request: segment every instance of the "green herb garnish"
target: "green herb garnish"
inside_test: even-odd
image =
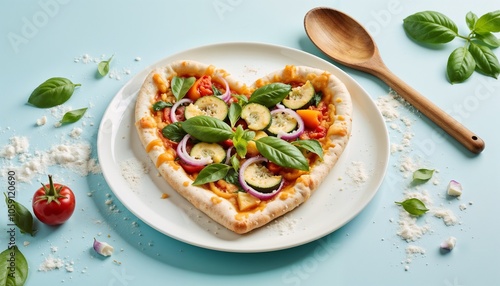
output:
[[[415,171],[414,170],[413,177],[413,181],[416,182],[425,182],[429,180],[432,177],[435,170],[431,169],[426,169],[422,168]]]
[[[184,97],[187,93],[191,87],[195,83],[196,79],[195,77],[188,77],[186,78],[182,77],[174,76],[171,81],[171,89],[176,99],[176,101],[178,101]]]
[[[110,67],[110,63],[112,60],[114,55],[107,60],[104,60],[100,62],[99,61],[98,68],[98,72],[100,75],[104,77],[105,76],[108,74]]]
[[[5,197],[5,201],[8,209],[10,210],[14,210],[13,215],[9,216],[9,220],[15,224],[19,229],[23,233],[30,233],[33,237],[35,233],[33,217],[31,213],[26,207],[21,204],[10,198],[4,193]]]
[[[87,110],[87,108],[83,108],[79,109],[66,112],[63,116],[63,117],[60,121],[61,124],[72,123],[73,123],[81,119]]]
[[[27,279],[28,275],[28,263],[25,257],[16,245],[9,245],[7,249],[0,253],[0,267],[2,270],[0,273],[0,285],[5,285],[20,286],[24,285]]]
[[[470,31],[467,35],[460,35],[457,26],[450,18],[441,13],[433,11],[427,11],[419,12],[409,16],[403,20],[403,26],[408,36],[418,42],[430,44],[444,44],[450,42],[456,38],[460,38],[465,40],[465,45],[457,48],[452,52],[448,59],[447,66],[447,74],[448,78],[451,83],[461,83],[470,77],[475,70],[488,76],[497,78],[500,73],[500,64],[492,49],[500,46],[500,40],[493,33],[500,32],[500,10],[488,13],[479,17],[470,11],[466,16],[465,20]]]
[[[47,80],[41,84],[33,91],[28,100],[28,103],[40,108],[48,108],[56,106],[62,104],[68,100],[72,95],[74,91],[75,87],[82,85],[72,83],[69,79],[60,77],[54,77]]]
[[[416,198],[412,198],[406,200],[402,202],[394,202],[398,205],[402,206],[406,211],[412,215],[419,216],[425,214],[428,210],[423,202]]]

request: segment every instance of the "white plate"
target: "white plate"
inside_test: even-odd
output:
[[[160,232],[186,243],[210,249],[232,252],[262,252],[290,248],[318,239],[336,230],[354,218],[370,201],[376,193],[382,181],[388,164],[389,152],[389,143],[386,126],[376,106],[367,93],[349,76],[333,65],[313,55],[297,50],[285,47],[256,43],[223,43],[196,48],[167,57],[134,77],[118,92],[106,110],[99,128],[97,145],[99,159],[105,179],[116,196],[130,211],[143,221]],[[134,124],[134,108],[136,95],[145,77],[153,67],[162,66],[179,59],[189,59],[212,64],[229,72],[249,84],[268,73],[283,68],[286,64],[306,65],[330,71],[344,82],[352,95],[354,108],[352,136],[345,151],[328,177],[308,201],[292,212],[270,224],[245,235],[237,235],[214,222],[175,192],[159,175],[146,153],[137,136]],[[349,175],[353,166],[352,162],[359,162],[369,176],[363,184],[355,183]],[[150,170],[146,173],[124,171],[124,165],[135,166],[141,161]],[[169,194],[169,199],[160,199],[163,193]]]

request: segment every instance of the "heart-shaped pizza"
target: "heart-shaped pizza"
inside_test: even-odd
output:
[[[344,84],[329,72],[309,67],[289,65],[248,85],[240,82],[224,70],[214,66],[184,59],[153,70],[146,78],[138,95],[135,110],[136,127],[141,141],[163,178],[180,194],[198,209],[220,224],[237,233],[242,234],[258,228],[291,211],[306,201],[326,177],[345,148],[350,136],[352,117],[352,103],[350,95]]]

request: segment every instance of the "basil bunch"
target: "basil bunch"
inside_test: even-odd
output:
[[[500,64],[498,59],[491,49],[500,47],[500,39],[496,37],[494,33],[500,32],[500,10],[488,13],[479,17],[472,12],[467,13],[465,20],[470,31],[467,35],[460,35],[456,24],[449,18],[441,13],[433,11],[425,11],[416,13],[404,19],[403,27],[409,37],[418,42],[429,44],[444,44],[450,42],[456,38],[460,38],[465,40],[465,45],[457,48],[450,54],[447,64],[447,77],[452,84],[463,82],[470,77],[475,70],[485,75],[497,78],[500,73]]]

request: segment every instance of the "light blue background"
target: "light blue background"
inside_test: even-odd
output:
[[[90,285],[228,285],[234,283],[241,285],[438,285],[450,286],[497,285],[499,278],[499,225],[497,217],[500,197],[496,181],[500,167],[498,124],[500,120],[500,82],[476,73],[465,83],[451,86],[445,79],[445,64],[449,53],[463,43],[458,40],[442,47],[426,47],[412,42],[402,30],[402,19],[423,9],[443,12],[456,22],[461,32],[466,34],[465,13],[472,11],[480,15],[500,8],[499,1],[401,1],[395,0],[359,1],[266,1],[224,0],[192,1],[8,1],[0,2],[1,100],[0,146],[7,145],[11,136],[27,136],[30,141],[30,153],[63,142],[89,141],[93,149],[92,157],[97,158],[96,139],[100,120],[108,104],[116,93],[133,75],[166,56],[191,48],[214,43],[251,41],[281,45],[303,50],[326,59],[307,38],[303,28],[303,17],[308,10],[317,6],[329,6],[345,11],[369,28],[388,67],[396,74],[483,138],[487,147],[481,155],[473,156],[447,136],[441,136],[438,128],[411,108],[400,110],[404,115],[414,119],[411,152],[419,155],[428,167],[438,169],[439,184],[428,183],[425,187],[434,198],[434,203],[452,209],[459,218],[460,224],[448,227],[435,217],[426,217],[433,230],[412,244],[425,248],[427,253],[413,257],[410,264],[405,264],[407,243],[396,236],[398,209],[393,202],[401,199],[408,183],[399,171],[399,154],[392,155],[386,179],[375,197],[360,215],[339,230],[317,241],[291,249],[267,253],[245,254],[217,252],[187,245],[160,234],[139,220],[115,199],[102,175],[80,176],[70,171],[54,167],[49,170],[72,187],[78,197],[78,207],[70,221],[55,229],[38,223],[39,231],[35,237],[18,233],[16,239],[30,266],[27,285]],[[25,105],[30,93],[39,84],[52,76],[64,76],[82,85],[65,105],[75,108],[90,106],[84,121],[58,128],[52,127],[56,120],[49,111]],[[74,61],[86,53],[94,57],[115,55],[111,67],[121,76],[120,80],[95,77],[96,65]],[[389,93],[388,86],[371,76],[340,66],[364,87],[374,100]],[[46,272],[38,271],[39,266],[49,254],[75,263],[73,273],[63,269]],[[17,200],[29,206],[32,194],[46,179],[46,174],[35,176],[31,184],[17,184]],[[112,257],[104,259],[95,254],[91,248],[93,237],[110,242],[117,249]],[[448,200],[442,196],[450,179],[456,179],[464,185],[462,200]],[[458,238],[456,249],[444,255],[439,251],[439,243],[451,235]],[[5,205],[0,204],[0,240],[7,241],[7,217]],[[76,140],[67,136],[74,126],[84,129],[81,138]],[[399,142],[401,134],[388,127],[391,140]],[[35,127],[36,120],[45,115],[49,121],[45,126]],[[6,177],[0,177],[0,189],[7,190]],[[112,198],[118,213],[110,210],[107,200]],[[463,202],[469,207],[463,212],[457,208]],[[20,164],[16,161],[3,160],[0,164]],[[51,246],[59,248],[51,254]]]

